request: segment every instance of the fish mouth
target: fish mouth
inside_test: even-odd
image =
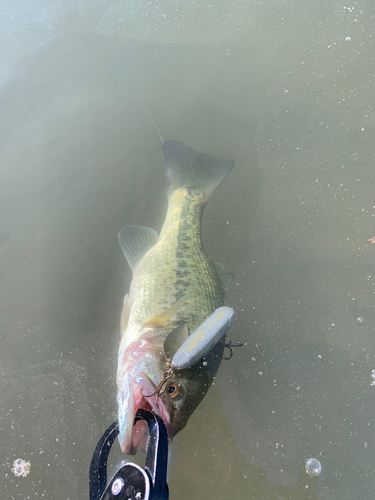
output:
[[[166,426],[170,440],[174,436],[173,427],[170,421],[169,413],[164,401],[156,393],[157,388],[151,379],[143,372],[136,374],[126,374],[122,381],[122,389],[117,395],[118,407],[119,441],[122,452],[129,454],[135,454],[138,450],[146,452],[147,448],[148,432],[148,425],[143,419],[134,424],[135,417],[138,409],[145,409],[155,414],[161,418]]]

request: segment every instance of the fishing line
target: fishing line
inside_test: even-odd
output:
[[[161,134],[153,119],[152,118],[143,106],[134,98],[128,94],[122,94],[124,95],[130,99],[137,105],[138,105],[140,109],[144,112],[151,122],[156,130],[158,134],[160,139],[164,146],[164,139],[163,139]]]
[[[166,147],[165,146],[165,142],[162,136],[160,131],[154,121],[150,115],[138,100],[134,98],[130,95],[125,93],[126,94],[122,94],[127,97],[133,101],[145,114],[149,119],[153,125],[156,130],[161,141],[163,145],[163,151],[167,156],[171,165],[173,165],[172,159],[171,158]]]
[[[164,145],[165,142],[162,136],[160,131],[156,125],[154,121],[150,115],[142,105],[134,98],[131,95],[127,94],[122,94],[132,100],[145,114],[149,119],[153,125],[156,130],[161,141],[163,145],[163,151],[165,151],[171,164],[172,164],[172,161],[169,154],[167,149]]]

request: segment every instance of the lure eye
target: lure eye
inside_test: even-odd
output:
[[[182,388],[181,384],[175,382],[170,384],[167,390],[169,397],[173,399],[174,398],[181,392],[181,388]]]

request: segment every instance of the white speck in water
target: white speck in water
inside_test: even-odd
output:
[[[306,461],[305,466],[306,473],[310,476],[319,476],[321,472],[321,466],[320,462],[316,459],[315,458],[311,458]]]
[[[31,466],[30,462],[24,460],[20,458],[14,461],[13,466],[11,470],[14,474],[15,476],[20,477],[25,477],[29,474]]]
[[[259,376],[262,376],[263,374],[263,372],[261,371],[259,371]]]
[[[371,374],[371,376],[374,380],[375,378],[375,369],[372,369]]]
[[[352,40],[350,36],[348,36],[344,39],[348,42],[352,42],[350,41]]]
[[[206,362],[208,361],[204,361],[203,364],[203,366],[207,366],[208,363]]]
[[[357,320],[358,323],[363,323],[363,318],[362,317],[358,317]]]

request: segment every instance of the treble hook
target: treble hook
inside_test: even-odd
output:
[[[242,347],[243,345],[242,343],[232,344],[230,339],[229,336],[226,336],[226,338],[224,341],[224,349],[225,347],[229,349],[230,353],[229,357],[227,357],[223,356],[223,359],[228,360],[229,360],[232,358],[233,354],[233,348]],[[228,342],[225,341],[229,340],[228,341]]]
[[[158,398],[165,392],[166,388],[165,386],[163,390],[163,388],[166,384],[167,380],[171,378],[173,374],[173,367],[170,362],[172,360],[169,358],[166,362],[166,363],[168,370],[164,372],[163,377],[156,390],[151,394],[147,395],[143,393],[143,388],[141,388],[140,392],[143,397],[151,397],[157,394],[157,398]]]

